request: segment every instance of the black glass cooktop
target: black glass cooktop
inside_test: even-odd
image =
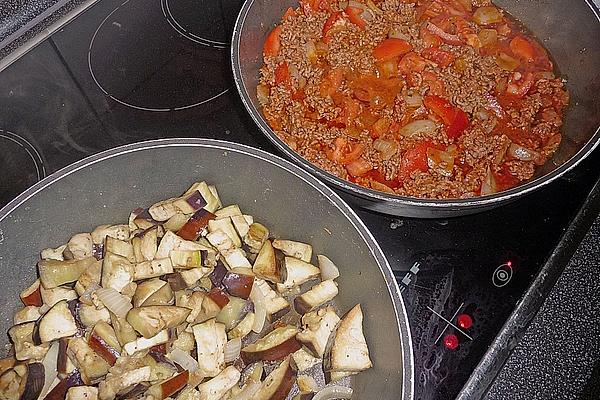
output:
[[[0,73],[0,205],[4,204],[30,185],[66,165],[96,152],[130,142],[167,137],[210,137],[238,142],[276,152],[248,117],[233,85],[229,61],[229,37],[241,2],[237,0],[126,0],[101,0]],[[448,399],[456,396],[548,257],[559,243],[562,234],[582,205],[597,178],[600,154],[597,150],[589,159],[565,177],[544,189],[512,204],[479,215],[443,220],[423,220],[389,217],[362,210],[357,210],[381,244],[395,272],[406,302],[412,329],[416,370],[416,399]]]

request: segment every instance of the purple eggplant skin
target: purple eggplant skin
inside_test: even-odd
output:
[[[85,385],[78,370],[74,370],[68,377],[60,381],[44,398],[44,400],[64,400],[66,393],[70,387]]]
[[[44,386],[45,378],[45,373],[43,364],[39,363],[32,363],[27,365],[28,372],[27,379],[24,390],[19,399],[20,400],[36,400]]]
[[[78,329],[78,334],[82,336],[85,334],[85,329],[86,331],[85,325],[82,323],[79,310],[80,310],[81,304],[78,299],[74,299],[67,302],[67,305],[76,323],[76,325]]]
[[[186,198],[186,202],[196,211],[206,206],[207,202],[204,198],[200,193],[199,191],[194,191],[190,196]]]
[[[166,281],[169,285],[170,286],[172,291],[177,291],[182,290],[187,288],[187,284],[184,280],[179,272],[175,272],[173,273],[167,274],[160,277],[160,279]]]
[[[131,387],[131,389],[122,394],[117,396],[114,400],[120,400],[135,399],[140,398],[140,397],[148,388],[149,387],[143,384],[139,383]]]
[[[59,348],[57,362],[57,370],[59,378],[64,379],[68,377],[67,372],[67,361],[68,355],[67,357],[68,338],[60,338],[59,341]]]
[[[216,266],[213,271],[209,276],[210,279],[214,287],[224,288],[223,287],[223,282],[222,282],[224,278],[227,273],[227,270],[225,266],[221,260],[218,260]]]

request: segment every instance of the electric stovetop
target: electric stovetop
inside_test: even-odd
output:
[[[111,147],[142,140],[173,137],[209,137],[237,142],[276,152],[248,116],[233,85],[230,67],[229,38],[241,1],[143,0],[100,0],[0,72],[0,206],[32,184],[70,163]],[[416,399],[447,399],[456,397],[550,255],[560,243],[561,237],[583,205],[598,177],[600,153],[596,152],[571,173],[548,187],[502,208],[473,216],[440,220],[424,220],[390,217],[358,210],[386,253],[402,289],[411,322],[416,370],[415,381]]]

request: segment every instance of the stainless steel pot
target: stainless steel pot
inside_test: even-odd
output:
[[[126,222],[130,211],[182,192],[194,181],[205,180],[217,185],[221,198],[227,203],[235,203],[271,228],[274,234],[312,243],[316,254],[325,253],[334,260],[340,269],[338,305],[344,311],[360,301],[365,313],[365,330],[375,367],[353,378],[352,385],[358,399],[413,399],[413,362],[412,345],[406,310],[388,262],[372,235],[352,210],[333,191],[301,169],[273,155],[242,145],[206,139],[170,139],[127,145],[89,157],[59,171],[30,188],[0,210],[0,270],[4,276],[0,284],[1,326],[3,333],[11,326],[12,316],[19,307],[19,292],[30,284],[36,277],[35,265],[41,249],[63,245],[73,233],[91,231],[97,224]],[[1,343],[8,343],[6,335]]]
[[[554,157],[543,166],[530,181],[510,190],[492,195],[469,199],[445,200],[432,200],[385,194],[371,190],[338,178],[314,166],[295,153],[274,133],[262,116],[255,92],[262,60],[262,45],[267,34],[280,19],[287,7],[297,7],[297,0],[247,0],[243,6],[235,26],[232,42],[232,63],[234,78],[243,102],[251,116],[262,131],[283,154],[306,170],[322,179],[334,188],[347,200],[373,210],[394,215],[427,218],[456,216],[470,214],[493,208],[517,199],[550,183],[574,167],[594,149],[600,138],[600,103],[597,99],[600,92],[600,28],[598,10],[591,2],[582,0],[572,1],[548,0],[544,1],[524,0],[499,0],[495,2],[525,24],[549,50],[561,74],[568,79],[567,86],[571,95],[571,102],[563,129],[563,142]]]

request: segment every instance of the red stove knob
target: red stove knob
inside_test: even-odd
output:
[[[473,323],[473,321],[471,317],[467,314],[460,314],[457,318],[457,322],[460,327],[464,329],[468,329],[472,327]]]
[[[444,337],[444,343],[445,347],[451,350],[455,350],[458,346],[459,345],[459,341],[457,336],[453,334],[449,334]]]

